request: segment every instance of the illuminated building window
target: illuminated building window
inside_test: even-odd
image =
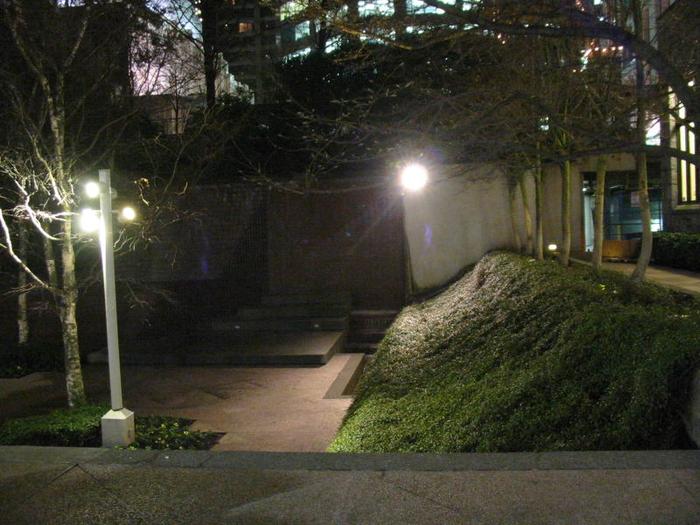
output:
[[[687,203],[696,203],[700,202],[700,183],[698,176],[698,168],[696,164],[684,159],[674,159],[673,168],[676,174],[676,178],[678,187],[678,200],[680,204]],[[686,116],[686,111],[675,95],[671,94],[671,108],[676,110],[678,118],[678,122],[671,120],[673,134],[672,145],[681,151],[692,154],[696,154],[697,149],[697,141],[694,123],[684,123]]]
[[[358,3],[358,11],[360,16],[383,15],[393,15],[394,12],[393,1],[389,0],[360,0]]]
[[[238,32],[240,33],[244,33],[253,31],[254,25],[253,27],[253,23],[249,22],[240,22],[238,25]]]

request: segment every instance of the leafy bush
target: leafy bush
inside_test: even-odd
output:
[[[51,446],[97,447],[101,446],[101,418],[110,408],[106,406],[96,405],[87,405],[78,408],[57,410],[47,415],[27,417],[7,421],[0,429],[0,445],[28,445]],[[192,449],[203,450],[211,448],[218,440],[220,435],[216,433],[195,431],[188,429],[193,421],[181,418],[162,416],[137,416],[135,420],[136,440],[129,448],[154,449]]]
[[[100,429],[102,416],[109,408],[104,406],[87,405],[74,409],[62,409],[54,411],[47,415],[26,417],[9,420],[0,428],[0,445],[72,446],[81,447],[100,446],[101,442]]]
[[[217,443],[221,435],[213,432],[194,431],[189,429],[194,420],[165,416],[136,416],[135,427],[137,441],[128,448],[149,449],[184,449],[207,450]]]
[[[405,308],[385,336],[359,384],[357,396],[329,450],[365,452],[417,451],[424,452],[661,449],[689,446],[680,415],[688,399],[692,373],[700,365],[700,313],[695,300],[651,285],[636,285],[622,275],[610,272],[599,276],[586,267],[566,269],[554,262],[539,262],[513,254],[497,253],[486,256],[472,272],[434,299]]]
[[[700,272],[700,233],[679,233],[663,232],[654,234],[652,258],[656,264],[697,272]]]
[[[61,346],[41,344],[29,344],[27,345],[11,345],[3,346],[0,352],[0,378],[6,378],[21,377],[28,374],[39,371],[63,371],[63,349]]]

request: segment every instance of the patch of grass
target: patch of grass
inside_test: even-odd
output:
[[[6,422],[0,429],[0,445],[19,445],[97,447],[101,446],[101,418],[110,408],[100,405],[86,405],[75,409],[60,409],[45,415],[13,419]],[[210,448],[218,441],[220,433],[194,431],[189,428],[193,421],[182,418],[163,416],[137,416],[135,420],[136,442],[127,448],[136,449],[184,449],[205,450]]]
[[[358,387],[358,394],[329,450],[364,452],[429,452],[663,449],[689,446],[681,416],[689,397],[692,374],[700,364],[700,312],[696,301],[649,284],[636,285],[619,273],[594,274],[588,267],[564,268],[554,262],[537,262],[530,258],[504,253],[487,255],[470,273],[434,299],[405,308],[387,333]]]

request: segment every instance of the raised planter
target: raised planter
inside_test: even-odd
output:
[[[629,240],[603,240],[603,258],[610,260],[629,260],[636,259],[639,251],[640,239],[633,239]]]

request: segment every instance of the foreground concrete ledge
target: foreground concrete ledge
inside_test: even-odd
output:
[[[133,465],[149,465],[155,467],[204,468],[226,468],[242,470],[370,471],[515,471],[538,470],[700,470],[700,450],[644,451],[612,451],[512,453],[418,454],[345,454],[323,453],[249,452],[184,451],[174,450],[160,451],[89,448],[11,446],[1,446],[0,451],[0,463],[89,464]]]

